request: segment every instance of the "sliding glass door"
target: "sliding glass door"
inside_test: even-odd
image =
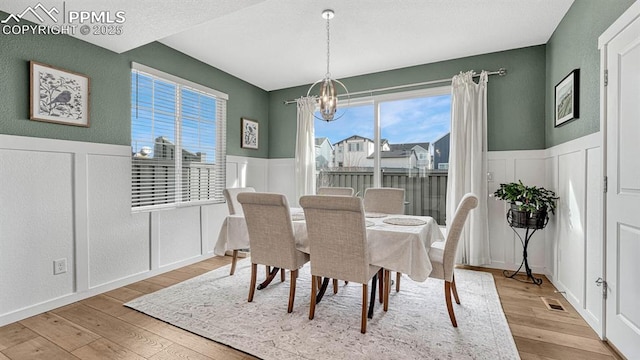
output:
[[[439,222],[444,222],[448,162],[451,100],[450,87],[443,87],[371,97],[364,100],[352,100],[344,116],[338,120],[328,123],[318,120],[315,123],[317,186],[352,186],[360,197],[368,187],[391,187],[404,188],[406,196],[405,214],[432,216]]]

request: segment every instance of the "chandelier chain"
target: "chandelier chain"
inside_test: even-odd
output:
[[[330,71],[329,67],[330,61],[330,20],[328,15],[326,20],[327,38],[327,70],[325,76],[326,78],[330,78]]]

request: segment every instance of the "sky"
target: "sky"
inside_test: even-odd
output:
[[[432,143],[450,131],[450,118],[451,94],[409,99],[390,101],[380,103],[381,137],[388,140],[391,144],[425,142]],[[339,119],[328,123],[317,119],[315,121],[315,137],[328,137],[332,145],[353,135],[357,135],[373,139],[374,115],[374,108],[372,104],[347,107],[343,116]]]

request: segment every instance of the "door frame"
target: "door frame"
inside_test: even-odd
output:
[[[640,17],[640,1],[636,1],[617,19],[602,33],[598,39],[598,48],[600,52],[600,127],[602,146],[602,159],[603,189],[606,189],[607,185],[605,180],[608,176],[607,169],[607,157],[608,153],[607,134],[607,85],[606,87],[608,65],[607,61],[608,49],[608,44],[630,24]],[[607,191],[604,191],[602,198],[602,254],[603,258],[602,265],[602,270],[603,278],[606,285],[607,277],[607,204]],[[607,311],[607,298],[605,297],[602,303],[601,329],[595,329],[603,340],[607,339],[606,329]]]

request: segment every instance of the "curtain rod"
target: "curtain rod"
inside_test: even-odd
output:
[[[338,97],[343,97],[349,95],[349,96],[367,94],[371,95],[375,92],[381,92],[400,89],[414,87],[429,85],[446,82],[451,82],[452,78],[443,79],[417,83],[408,84],[376,89],[354,92],[338,95]],[[506,68],[500,68],[496,71],[492,71],[488,72],[488,75],[493,75],[506,76],[507,72]],[[286,105],[296,103],[296,100],[287,100],[283,102]],[[478,77],[481,75],[474,72],[473,77]]]

